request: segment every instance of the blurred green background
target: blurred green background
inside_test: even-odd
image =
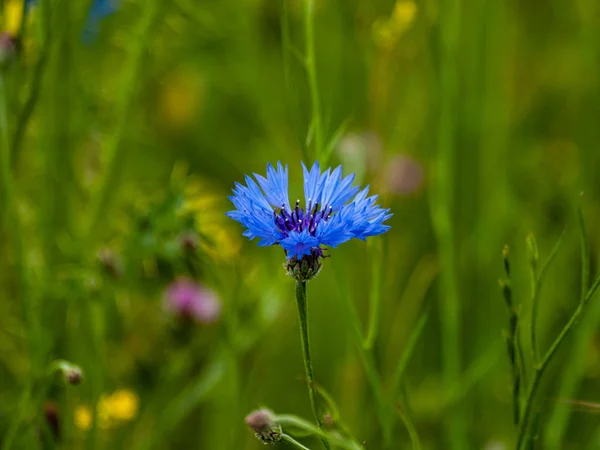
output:
[[[284,274],[282,249],[258,247],[241,236],[242,228],[224,216],[233,183],[278,161],[289,165],[291,198],[303,195],[300,162],[312,163],[316,153],[311,127],[311,97],[304,64],[306,13],[304,0],[123,0],[109,15],[90,18],[97,1],[38,0],[23,14],[21,1],[2,0],[2,28],[21,39],[16,56],[1,73],[7,122],[2,127],[2,228],[0,238],[0,449],[256,449],[262,447],[243,423],[244,416],[260,406],[312,420],[303,373],[292,280]],[[332,151],[326,162],[356,173],[394,214],[390,233],[333,249],[319,277],[308,285],[311,337],[316,381],[338,404],[333,429],[345,426],[367,450],[415,448],[397,411],[413,422],[423,449],[472,448],[494,450],[515,448],[516,431],[512,421],[512,376],[502,332],[508,328],[508,314],[497,282],[503,276],[502,247],[509,244],[515,304],[519,304],[525,353],[529,356],[530,284],[525,236],[534,232],[543,261],[565,228],[565,239],[543,286],[537,332],[542,350],[548,348],[577,305],[582,278],[576,209],[581,202],[589,234],[592,274],[596,273],[600,216],[600,123],[600,5],[597,1],[435,0],[316,0],[314,6],[315,55],[323,134]],[[537,449],[600,449],[600,387],[600,304],[595,299],[544,375],[536,408]],[[217,292],[223,306],[219,322],[209,325],[182,323],[163,309],[164,291],[179,276],[190,277]],[[45,373],[54,359],[67,359],[83,368],[82,385],[69,387]],[[48,431],[48,417],[59,423],[60,438]],[[308,448],[322,448],[318,439],[298,437]],[[371,349],[359,342],[371,329]],[[410,358],[403,373],[397,373],[402,357]],[[426,317],[423,333],[413,332]]]

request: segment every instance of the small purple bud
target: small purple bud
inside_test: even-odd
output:
[[[18,40],[11,34],[7,32],[2,32],[0,35],[0,69],[3,69],[7,67],[13,62],[16,57],[18,49]]]
[[[275,421],[273,413],[267,409],[260,409],[252,412],[246,416],[245,421],[246,425],[255,432],[255,437],[266,444],[273,444],[281,439],[282,429]]]
[[[187,278],[179,278],[169,285],[165,292],[165,301],[164,306],[167,311],[182,319],[191,320],[201,323],[209,324],[218,320],[221,312],[221,302],[217,295],[211,290],[202,286]]]
[[[398,155],[391,160],[386,169],[385,178],[386,187],[389,192],[401,195],[407,195],[417,192],[422,185],[424,176],[421,164],[407,155]]]
[[[83,376],[81,369],[78,367],[71,367],[65,374],[65,378],[68,383],[72,385],[77,385],[81,383]]]
[[[56,405],[53,401],[49,401],[44,404],[43,409],[44,416],[47,424],[55,440],[58,440],[60,437],[60,422],[58,410]]]
[[[58,360],[53,363],[53,370],[61,374],[65,382],[71,385],[76,385],[80,384],[83,378],[83,374],[80,367],[69,362],[64,360]]]

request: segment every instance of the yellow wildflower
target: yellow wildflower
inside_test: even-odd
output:
[[[5,7],[4,30],[14,36],[16,36],[20,31],[23,18],[23,4],[25,0],[5,0]]]
[[[78,428],[83,430],[87,430],[91,427],[92,419],[92,414],[90,410],[87,406],[80,406],[76,408],[74,418],[75,424]]]
[[[403,0],[401,1],[397,1],[393,11],[391,20],[394,27],[397,31],[401,33],[407,30],[413,22],[415,18],[417,11],[417,7],[413,0]]]
[[[137,415],[139,404],[139,397],[134,392],[124,389],[123,390],[119,390],[111,394],[107,397],[101,400],[99,407],[100,411],[106,412],[109,418],[118,421],[128,421],[132,419]]]
[[[136,417],[139,406],[139,397],[131,390],[123,389],[106,396],[102,396],[99,401],[97,407],[97,419],[98,427],[102,429],[108,429],[122,422],[129,421]],[[75,409],[74,419],[75,425],[80,429],[85,431],[89,430],[92,424],[92,410],[87,406],[80,406]]]
[[[197,179],[191,181],[186,188],[184,205],[182,210],[183,214],[194,214],[197,230],[200,235],[200,246],[203,251],[216,259],[228,261],[238,254],[241,246],[240,238],[231,228],[225,214],[229,205],[225,204],[221,194],[211,191],[208,185]],[[206,241],[209,236],[211,241]]]
[[[162,91],[159,98],[160,108],[162,115],[162,119],[161,124],[174,131],[181,131],[191,124],[200,111],[204,102],[205,94],[205,77],[201,72],[188,68],[179,68],[170,73],[164,81]]]
[[[394,8],[390,17],[376,22],[373,28],[374,38],[380,46],[389,48],[393,46],[400,38],[404,34],[410,29],[415,19],[417,12],[417,6],[414,0],[398,0],[395,4]]]

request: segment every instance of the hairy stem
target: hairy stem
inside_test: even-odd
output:
[[[310,351],[308,323],[307,299],[306,294],[306,281],[296,281],[296,296],[301,337],[305,374],[307,382],[309,398],[314,417],[319,428],[322,429],[322,422],[317,405],[316,392],[314,385],[313,369]],[[322,437],[322,441],[326,449],[330,449],[328,441]]]
[[[283,441],[284,441],[290,444],[294,447],[303,450],[309,450],[309,449],[298,442],[290,436],[286,434],[282,434],[281,436]]]

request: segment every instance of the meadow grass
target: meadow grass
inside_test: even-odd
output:
[[[0,52],[0,449],[262,449],[243,419],[254,410],[267,408],[273,413],[268,436],[277,448],[404,449],[594,449],[600,446],[598,325],[600,321],[597,230],[600,215],[598,106],[600,102],[599,6],[594,0],[546,3],[387,0],[338,2],[307,0],[256,1],[128,0],[114,6],[99,0],[0,1],[0,31],[20,41],[14,48],[3,34]],[[317,159],[323,168],[342,164],[344,175],[356,172],[356,185],[369,185],[379,204],[393,212],[388,233],[329,249],[318,277],[306,283],[287,276],[281,247],[257,247],[225,213],[233,208],[227,197],[235,183],[279,160],[290,167],[290,199],[302,198],[301,160],[309,166]],[[189,290],[171,290],[179,282]]]

